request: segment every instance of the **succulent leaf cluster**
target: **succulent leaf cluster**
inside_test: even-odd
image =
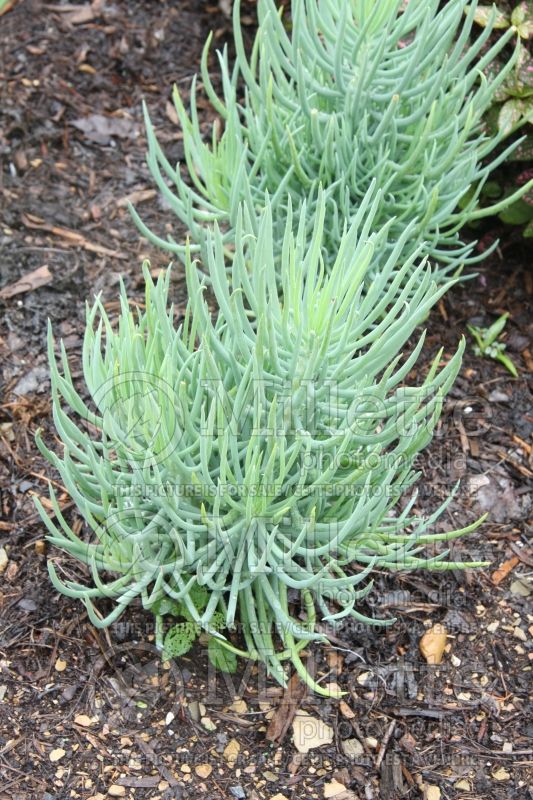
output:
[[[490,78],[484,73],[516,31],[510,28],[491,46],[490,31],[499,24],[496,9],[486,16],[483,32],[471,38],[481,7],[463,0],[293,0],[290,30],[272,0],[258,0],[258,31],[250,57],[245,53],[238,0],[234,3],[235,64],[231,68],[227,50],[219,54],[220,94],[208,70],[209,38],[203,53],[200,81],[219,118],[206,144],[198,111],[196,78],[192,84],[188,111],[177,89],[173,93],[183,135],[184,164],[172,166],[160,147],[146,111],[149,166],[162,195],[189,232],[187,242],[160,239],[133,215],[148,238],[183,258],[189,302],[181,318],[169,301],[171,270],[154,279],[145,264],[145,302],[134,311],[122,286],[118,325],[108,316],[100,298],[88,307],[83,349],[83,375],[89,398],[76,387],[62,343],[58,357],[51,329],[48,340],[54,421],[63,449],[55,453],[37,436],[38,447],[57,471],[84,520],[81,532],[66,519],[51,487],[53,516],[36,500],[52,543],[84,565],[74,573],[70,561],[50,560],[50,576],[57,589],[82,601],[94,626],[110,626],[135,601],[156,617],[156,640],[165,657],[182,656],[200,632],[208,638],[209,657],[222,669],[234,669],[236,655],[260,661],[274,678],[284,685],[289,664],[320,694],[332,693],[309,675],[301,652],[347,618],[384,626],[394,620],[366,616],[361,605],[372,586],[372,569],[446,569],[481,565],[449,561],[446,542],[477,527],[482,519],[461,530],[437,532],[435,524],[451,498],[424,517],[416,505],[416,456],[431,440],[445,396],[459,369],[464,342],[449,360],[437,353],[425,376],[413,386],[411,376],[423,347],[424,336],[403,356],[409,338],[455,279],[449,276],[473,257],[471,244],[462,244],[459,231],[465,222],[513,203],[513,195],[487,210],[477,204],[492,168],[508,156],[510,148],[487,160],[504,135],[488,136],[481,119],[514,68],[516,56]]]
[[[206,233],[208,284],[220,312],[214,317],[206,293],[206,282],[186,251],[187,311],[178,325],[169,298],[170,270],[154,281],[145,265],[145,305],[133,312],[123,287],[118,328],[112,324],[99,298],[88,310],[83,349],[83,374],[91,400],[87,404],[75,387],[64,345],[56,361],[52,332],[49,336],[54,421],[64,449],[61,455],[51,451],[38,435],[38,446],[57,471],[87,525],[81,535],[69,525],[51,488],[55,521],[36,501],[53,543],[87,566],[93,586],[72,574],[69,566],[50,564],[51,581],[61,591],[84,602],[91,622],[99,628],[111,624],[136,599],[156,616],[157,643],[170,655],[185,652],[198,630],[208,633],[219,666],[224,653],[260,660],[280,683],[285,683],[284,662],[289,662],[316,692],[329,693],[308,674],[300,653],[310,642],[325,638],[316,622],[334,625],[346,617],[373,623],[357,606],[371,589],[371,569],[445,569],[468,566],[447,561],[440,543],[474,528],[435,534],[433,525],[449,500],[427,518],[414,513],[415,493],[401,511],[397,502],[415,483],[414,458],[430,440],[442,408],[442,399],[458,372],[463,347],[443,366],[439,352],[421,384],[411,387],[406,379],[421,351],[424,336],[405,359],[400,351],[448,284],[436,285],[429,266],[414,255],[397,266],[410,226],[390,245],[389,226],[373,231],[380,200],[364,202],[343,237],[328,271],[323,253],[328,197],[319,195],[313,234],[307,234],[309,212],[305,204],[294,219],[289,205],[282,242],[276,242],[272,206],[267,202],[252,231],[244,209],[237,215],[234,256],[228,272],[223,235],[216,224]],[[390,251],[374,280],[366,283],[376,252]],[[245,650],[231,643],[228,632],[239,622]],[[165,617],[182,617],[181,627],[165,633]],[[422,550],[432,543],[436,549],[429,555]]]
[[[258,0],[259,27],[250,58],[246,55],[240,20],[240,2],[234,2],[235,64],[230,66],[227,49],[218,54],[221,90],[218,94],[208,68],[209,39],[205,45],[200,81],[218,116],[207,142],[199,118],[197,102],[199,83],[195,78],[190,89],[189,110],[176,86],[173,97],[183,136],[184,164],[171,165],[158,142],[146,108],[145,112],[149,149],[147,164],[167,205],[190,232],[193,252],[199,252],[205,262],[207,225],[218,222],[229,256],[233,249],[240,204],[244,204],[253,221],[270,197],[278,258],[290,199],[296,218],[306,202],[309,227],[312,231],[321,186],[326,196],[326,232],[324,243],[327,269],[333,264],[346,221],[354,217],[367,193],[380,189],[380,204],[374,219],[374,231],[392,220],[386,247],[374,257],[372,275],[385,263],[408,223],[413,225],[399,257],[399,264],[420,248],[437,265],[436,278],[443,281],[467,261],[474,261],[473,244],[462,243],[459,232],[466,221],[497,211],[517,199],[513,196],[490,208],[478,209],[478,198],[492,169],[504,160],[514,145],[487,160],[504,135],[488,136],[481,120],[513,68],[518,52],[490,79],[483,72],[517,32],[511,27],[490,47],[488,43],[498,12],[493,9],[481,34],[474,37],[477,3],[455,0],[442,4],[435,0],[292,0],[290,32],[273,0]],[[183,257],[185,246],[171,237],[164,239],[149,230],[132,208],[139,229],[155,243]]]

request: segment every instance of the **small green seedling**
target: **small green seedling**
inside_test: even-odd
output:
[[[476,342],[473,349],[475,354],[481,356],[486,356],[498,361],[505,366],[514,377],[518,377],[517,369],[511,359],[504,352],[507,346],[502,342],[498,342],[497,339],[504,330],[509,314],[505,313],[497,319],[495,323],[488,328],[481,328],[471,325],[467,325],[469,331],[474,338]]]
[[[186,604],[175,601],[168,597],[164,597],[151,608],[161,626],[163,616],[182,618],[186,621],[175,623],[167,632],[165,636],[162,656],[164,660],[184,655],[191,649],[195,641],[202,633],[202,629],[194,620],[187,608]],[[209,659],[215,667],[229,673],[234,673],[237,668],[237,655],[238,651],[226,642],[222,642],[214,636],[209,636],[207,643],[207,650]],[[199,613],[204,612],[210,596],[204,586],[195,585],[190,593],[190,597]],[[226,627],[222,612],[216,612],[211,619],[211,628],[216,632]]]

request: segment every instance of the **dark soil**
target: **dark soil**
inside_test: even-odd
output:
[[[305,798],[333,796],[338,781],[336,798],[519,798],[532,796],[533,730],[527,692],[531,684],[533,619],[527,598],[533,557],[527,541],[531,501],[533,408],[527,378],[533,365],[531,314],[533,283],[519,235],[504,229],[482,231],[483,247],[494,234],[502,237],[501,248],[480,267],[478,276],[449,292],[430,317],[421,374],[440,347],[450,356],[469,323],[485,326],[506,311],[511,315],[503,339],[521,377],[515,379],[496,361],[475,356],[470,336],[460,377],[448,398],[435,440],[420,459],[419,510],[435,510],[460,478],[460,488],[438,525],[443,530],[466,525],[488,510],[490,519],[473,535],[452,544],[454,559],[492,561],[490,569],[431,573],[375,574],[376,587],[361,610],[398,619],[392,628],[345,627],[337,631],[331,647],[313,649],[308,658],[322,683],[335,682],[348,692],[342,704],[292,692],[278,712],[282,691],[254,669],[227,678],[209,667],[202,643],[177,663],[162,665],[153,645],[153,631],[145,614],[133,607],[110,630],[95,630],[81,605],[57,593],[47,578],[45,532],[32,504],[35,494],[46,502],[48,478],[56,479],[34,445],[34,431],[42,425],[47,441],[53,442],[46,350],[47,318],[67,345],[74,373],[79,375],[85,301],[99,291],[111,313],[116,309],[118,276],[122,274],[131,297],[142,296],[141,262],[147,256],[156,270],[169,260],[138,237],[124,204],[132,195],[148,223],[163,226],[168,219],[148,177],[141,113],[143,96],[172,159],[180,158],[180,134],[168,116],[172,82],[186,90],[210,28],[220,44],[228,35],[229,21],[217,6],[198,1],[93,3],[94,17],[83,24],[71,18],[81,7],[20,0],[0,20],[2,115],[0,119],[0,290],[45,265],[52,275],[46,285],[1,300],[0,354],[2,369],[0,408],[0,542],[9,557],[0,578],[0,763],[2,800],[57,800],[119,796],[134,798]],[[291,728],[280,742],[280,723],[289,718],[291,704],[330,725],[334,739],[304,755],[294,748]],[[449,642],[441,665],[429,666],[418,649],[424,629],[438,623],[445,625]],[[178,307],[184,303],[183,280],[176,268],[174,294]],[[60,504],[76,520],[68,496],[59,486]],[[108,123],[86,128],[91,114],[104,115]]]

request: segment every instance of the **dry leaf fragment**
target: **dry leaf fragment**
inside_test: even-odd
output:
[[[270,721],[266,734],[267,740],[279,743],[283,740],[292,722],[301,702],[307,691],[307,687],[299,678],[298,674],[294,673],[290,679],[279,706],[272,715]]]
[[[509,772],[503,767],[501,767],[493,771],[492,776],[494,780],[501,781],[509,780],[511,776]]]
[[[298,711],[294,718],[292,725],[293,729],[293,742],[298,752],[303,753],[309,752],[309,750],[329,744],[333,741],[333,729],[327,725],[319,718],[312,717],[306,712],[302,711]]]
[[[223,756],[230,766],[234,766],[237,760],[240,750],[240,745],[238,741],[232,738],[223,752]]]
[[[165,111],[168,118],[174,125],[178,126],[180,125],[179,118],[175,109],[174,105],[168,101],[167,102],[165,107]]]
[[[121,198],[116,203],[118,207],[125,207],[129,204],[136,205],[144,201],[149,200],[155,197],[157,193],[156,190],[148,189],[136,190]]]
[[[61,748],[56,748],[49,753],[49,760],[52,762],[56,762],[63,758],[66,754],[65,750]]]
[[[3,287],[0,291],[0,298],[7,299],[22,293],[29,292],[48,284],[53,280],[53,276],[46,264],[23,276],[13,284]]]
[[[440,624],[436,624],[425,633],[422,637],[419,644],[420,650],[426,661],[429,664],[437,665],[441,663],[446,643],[447,633],[446,628]]]
[[[327,652],[326,657],[327,662],[330,669],[338,673],[342,671],[344,660],[344,656],[336,650],[332,649]]]
[[[195,767],[195,771],[198,777],[204,779],[208,778],[211,773],[213,768],[210,764],[206,763],[204,764],[200,764]]]
[[[55,670],[58,672],[64,672],[67,666],[67,662],[64,660],[60,658],[58,658],[55,663]]]
[[[242,699],[238,699],[233,702],[229,707],[229,711],[239,714],[243,714],[247,713],[248,709],[246,702]]]
[[[34,215],[22,213],[21,220],[25,226],[31,229],[40,230],[58,236],[64,240],[65,246],[78,246],[91,252],[112,257],[119,259],[126,259],[127,255],[118,251],[111,250],[88,240],[80,234],[74,231],[57,226],[49,225],[39,218]]]
[[[7,553],[5,549],[6,548],[1,547],[0,550],[0,574],[2,574],[6,569],[8,565],[9,561]]]
[[[411,754],[414,754],[417,742],[416,740],[409,731],[405,731],[407,732],[400,738],[399,743],[402,748],[407,752]]]
[[[103,4],[103,0],[95,0],[89,5],[78,4],[68,5],[49,5],[45,6],[47,9],[57,13],[61,13],[64,15],[62,19],[68,23],[74,25],[78,25],[93,21],[97,17],[101,10]]]
[[[435,785],[427,785],[425,795],[426,800],[440,800],[441,796],[441,791],[439,787]]]
[[[523,597],[528,597],[531,593],[531,586],[524,578],[518,578],[512,582],[510,586],[510,592],[515,595]]]
[[[345,701],[341,700],[339,703],[339,709],[342,715],[347,719],[352,719],[356,717],[355,713]]]
[[[138,131],[136,123],[132,120],[124,117],[116,117],[99,114],[91,114],[86,117],[79,118],[70,122],[71,125],[81,131],[87,139],[98,144],[106,145],[110,143],[113,137],[124,138],[136,138]]]
[[[493,572],[491,576],[491,580],[494,585],[499,585],[507,576],[514,568],[519,562],[519,558],[515,556],[505,561]]]

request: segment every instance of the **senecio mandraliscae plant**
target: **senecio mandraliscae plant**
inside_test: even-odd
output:
[[[446,561],[448,551],[437,552],[439,544],[478,526],[438,534],[430,531],[448,500],[428,518],[414,514],[415,493],[401,511],[397,501],[415,483],[414,457],[430,441],[445,395],[457,372],[463,347],[442,367],[438,353],[422,385],[411,387],[404,384],[422,349],[423,335],[411,354],[402,360],[400,349],[447,286],[436,287],[427,264],[409,260],[396,269],[409,229],[400,237],[373,283],[361,291],[375,252],[384,247],[388,230],[371,233],[380,198],[362,205],[340,243],[337,257],[327,273],[322,254],[326,198],[319,199],[315,232],[307,238],[305,203],[294,225],[289,205],[279,273],[275,261],[271,207],[268,203],[253,235],[243,212],[237,216],[235,253],[228,276],[222,235],[216,225],[208,235],[206,250],[210,284],[220,311],[213,322],[202,279],[188,252],[186,270],[189,301],[183,322],[176,328],[173,307],[168,305],[169,270],[153,281],[145,265],[146,298],[144,306],[133,313],[123,288],[118,329],[114,329],[99,299],[88,310],[83,349],[83,373],[95,410],[88,406],[74,387],[64,345],[56,362],[52,332],[49,337],[54,420],[64,448],[61,455],[51,452],[38,434],[38,447],[56,469],[85,520],[89,538],[78,535],[67,523],[51,486],[55,522],[37,500],[51,542],[86,564],[95,585],[87,586],[64,565],[49,562],[50,576],[57,589],[84,602],[91,621],[99,628],[113,623],[135,598],[156,615],[157,644],[169,655],[187,650],[183,624],[205,632],[215,644],[217,664],[223,652],[261,661],[280,683],[286,682],[284,663],[291,662],[302,678],[320,694],[331,693],[311,678],[300,654],[311,641],[325,638],[318,624],[333,625],[345,617],[382,625],[392,620],[372,620],[358,610],[358,602],[371,590],[371,569],[439,569],[477,565]],[[238,622],[246,649],[238,649],[228,637]],[[169,617],[182,617],[182,629],[164,632]],[[115,600],[109,613],[97,609],[98,597]],[[436,551],[424,556],[423,547],[435,543]]]
[[[218,55],[223,96],[217,95],[208,70],[209,37],[201,65],[201,83],[219,117],[207,142],[197,114],[197,78],[192,81],[189,113],[176,86],[173,97],[183,136],[184,164],[172,166],[159,145],[146,108],[149,168],[168,206],[189,229],[194,250],[206,258],[207,224],[219,223],[228,254],[231,258],[239,205],[246,204],[252,220],[271,196],[275,244],[282,242],[289,197],[296,212],[307,203],[309,231],[313,227],[320,186],[326,193],[326,268],[333,263],[346,219],[351,219],[372,186],[380,188],[381,203],[374,219],[375,230],[394,217],[386,246],[374,256],[372,276],[387,259],[408,222],[414,223],[399,258],[399,265],[422,245],[424,253],[440,266],[435,275],[441,281],[470,259],[474,243],[462,244],[458,232],[467,221],[497,212],[526,189],[490,208],[478,208],[478,197],[492,169],[505,159],[515,144],[486,161],[504,135],[487,136],[481,120],[515,62],[517,53],[491,81],[482,72],[517,32],[509,28],[492,47],[485,48],[497,15],[496,9],[481,34],[469,44],[478,3],[454,0],[443,5],[435,0],[292,0],[292,27],[290,35],[273,0],[258,0],[259,27],[250,59],[245,52],[240,21],[240,2],[234,2],[235,65],[231,70],[226,49]],[[132,208],[135,223],[150,240],[183,257],[185,247],[170,237],[166,240],[151,232]]]

